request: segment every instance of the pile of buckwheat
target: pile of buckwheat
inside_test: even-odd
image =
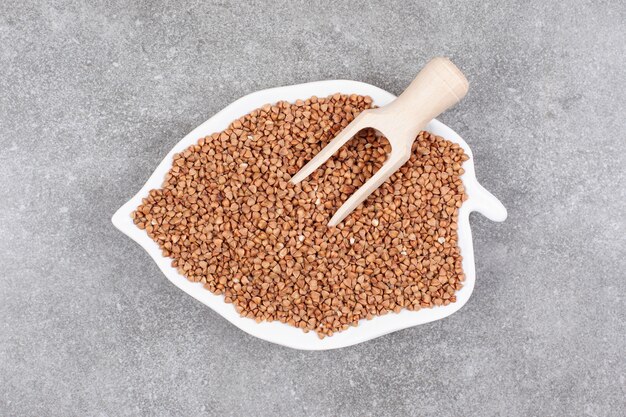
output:
[[[405,309],[413,310],[456,302],[455,292],[461,288],[464,277],[457,240],[457,211],[466,197],[460,176],[464,172],[461,166],[467,157],[459,146],[440,137],[422,131],[414,143],[412,157],[406,164],[337,227],[329,228],[327,223],[337,208],[381,166],[390,150],[387,141],[372,130],[362,131],[310,177],[297,185],[290,184],[290,178],[360,112],[372,106],[370,97],[336,94],[326,98],[315,97],[292,104],[284,102],[264,106],[236,120],[224,131],[199,140],[197,144],[176,155],[161,189],[152,190],[133,214],[134,224],[146,231],[181,274],[216,294],[224,294],[226,303],[233,303],[240,315],[260,321],[280,321],[324,337],[358,324],[359,320]]]

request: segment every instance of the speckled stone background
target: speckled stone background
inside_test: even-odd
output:
[[[626,411],[626,4],[622,1],[570,1],[364,2],[66,1],[0,1],[0,416],[254,415],[283,416],[623,416]],[[472,216],[478,282],[470,302],[452,317],[337,351],[311,353],[286,349],[248,336],[168,282],[145,252],[111,225],[110,215],[139,189],[166,152],[189,131],[234,100],[258,89],[317,80],[342,78],[365,81],[399,94],[427,59],[447,54],[468,74],[472,90],[463,103],[441,117],[473,147],[478,177],[510,210],[506,223],[493,223],[476,214]]]

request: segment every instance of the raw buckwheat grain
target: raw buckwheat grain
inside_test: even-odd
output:
[[[204,138],[175,156],[162,188],[152,190],[133,214],[134,223],[159,244],[164,256],[173,258],[172,265],[191,281],[203,283],[205,288],[216,294],[223,294],[227,303],[233,303],[240,315],[260,321],[280,321],[324,337],[358,324],[359,320],[405,309],[414,310],[453,303],[464,279],[457,239],[457,211],[466,197],[460,177],[463,173],[462,162],[468,159],[460,147],[440,137],[422,131],[414,143],[412,158],[338,227],[328,228],[326,224],[337,208],[382,165],[390,149],[388,143],[371,129],[362,131],[310,177],[294,187],[288,180],[360,112],[373,106],[370,97],[336,94],[329,97],[268,104],[236,120],[225,130]]]

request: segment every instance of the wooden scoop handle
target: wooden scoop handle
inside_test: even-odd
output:
[[[377,110],[380,115],[384,116],[385,121],[381,120],[377,124],[380,129],[387,137],[413,141],[417,135],[424,127],[431,120],[459,102],[468,92],[469,84],[462,72],[447,58],[437,57],[428,62],[416,77],[399,97],[391,103]]]

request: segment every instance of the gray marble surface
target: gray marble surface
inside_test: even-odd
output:
[[[624,416],[626,404],[626,104],[626,4],[622,1],[563,1],[371,2],[83,1],[0,1],[0,416],[252,415],[370,416]],[[478,215],[472,215],[478,284],[468,305],[449,318],[340,350],[314,353],[291,350],[250,337],[170,284],[142,249],[113,228],[109,217],[142,186],[164,154],[184,135],[238,97],[260,89],[315,80],[344,78],[365,81],[399,94],[427,59],[447,54],[468,74],[472,90],[463,103],[441,117],[473,146],[478,179],[504,202],[510,213],[506,223],[493,223]]]

